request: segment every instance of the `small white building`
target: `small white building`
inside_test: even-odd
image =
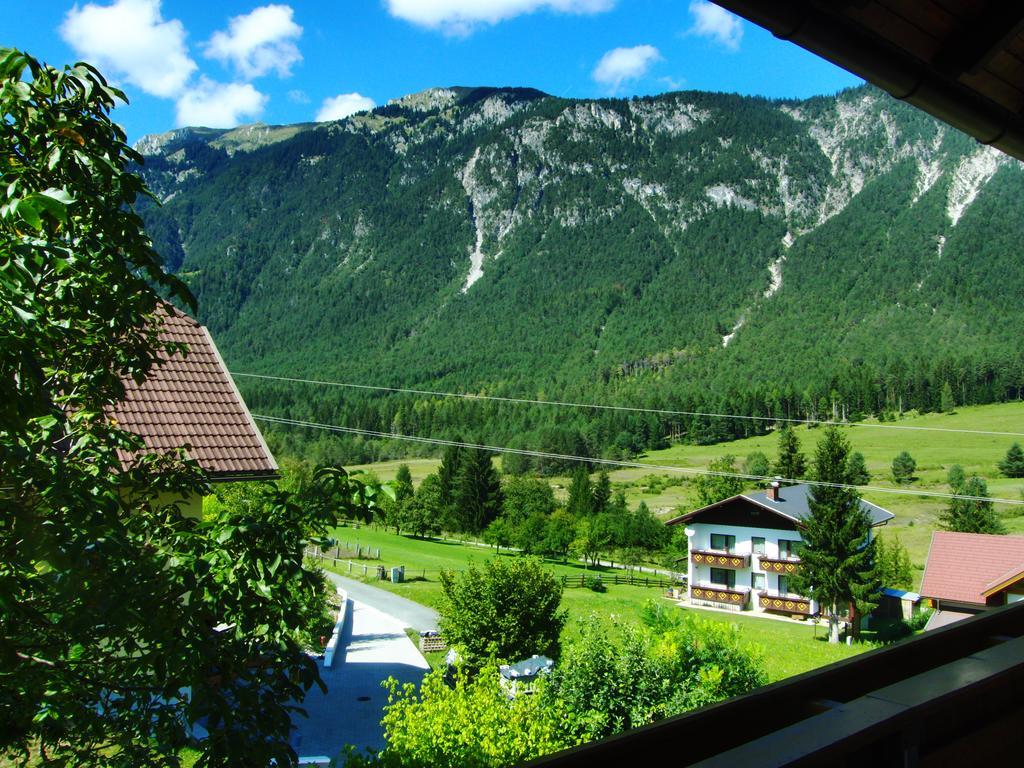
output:
[[[685,524],[689,543],[688,570],[688,600],[693,604],[739,611],[771,612],[796,616],[813,616],[819,612],[814,601],[790,591],[789,581],[800,565],[800,551],[803,544],[801,533],[803,521],[811,514],[808,502],[810,487],[806,484],[783,487],[774,482],[768,490],[741,494],[699,509],[668,521],[668,525]],[[888,522],[895,515],[862,499],[861,506],[871,521],[872,529]]]

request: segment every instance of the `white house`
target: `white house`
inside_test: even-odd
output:
[[[789,590],[789,579],[800,567],[801,531],[802,523],[810,514],[808,500],[810,487],[805,484],[783,487],[774,482],[768,490],[738,495],[699,509],[668,521],[668,525],[685,524],[689,543],[688,572],[688,600],[694,604],[741,611],[746,610],[810,616],[819,612],[815,602]],[[862,499],[861,506],[871,521],[872,530],[894,518],[893,514]]]

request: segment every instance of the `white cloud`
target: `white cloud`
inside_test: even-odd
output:
[[[613,49],[604,54],[593,71],[592,76],[595,81],[606,86],[613,92],[617,91],[623,82],[640,78],[647,73],[651,65],[662,58],[658,49],[650,45],[640,45],[629,48],[622,47]]]
[[[161,15],[160,0],[117,0],[110,5],[104,6],[90,3],[80,8],[77,4],[68,12],[60,28],[61,37],[83,58],[98,67],[113,79],[119,79],[136,86],[150,94],[163,97],[173,97],[179,94],[197,66],[187,53],[184,25],[178,20],[165,21]]]
[[[354,92],[342,94],[325,99],[315,117],[316,122],[339,120],[358,112],[372,109],[377,104],[370,98]]]
[[[544,9],[562,13],[583,14],[592,14],[609,11],[618,0],[385,0],[386,8],[391,15],[424,27],[441,30],[450,35],[464,36],[470,34],[480,24],[493,24],[520,15],[532,13]]]
[[[295,89],[287,91],[287,97],[289,101],[298,104],[307,104],[311,101],[309,97],[302,89]]]
[[[198,85],[192,88],[181,96],[177,102],[177,125],[182,126],[200,126],[220,128],[228,128],[236,126],[246,118],[254,119],[260,115],[269,97],[257,91],[250,83],[219,83],[202,76]]]
[[[727,49],[734,51],[738,50],[743,34],[743,27],[739,18],[720,7],[704,0],[693,0],[689,5],[689,9],[694,19],[693,25],[687,33],[714,40]]]
[[[293,21],[293,10],[290,6],[273,4],[259,7],[248,14],[230,18],[227,31],[217,31],[205,45],[205,56],[233,65],[242,76],[249,79],[261,76],[275,69],[279,77],[289,77],[292,65],[303,59],[294,41],[301,36],[303,29]]]

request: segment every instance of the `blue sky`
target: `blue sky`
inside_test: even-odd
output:
[[[682,89],[716,90],[779,97],[801,97],[832,92],[860,83],[854,76],[702,0],[294,0],[289,3],[178,0],[95,0],[91,2],[4,0],[5,17],[32,21],[9,27],[1,45],[13,45],[55,65],[84,58],[95,64],[128,93],[131,104],[114,112],[132,140],[181,125],[229,126],[257,121],[275,124],[330,119],[429,87],[455,85],[530,86],[565,98],[643,95]]]

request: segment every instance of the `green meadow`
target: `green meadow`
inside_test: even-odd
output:
[[[605,592],[596,592],[588,588],[570,587],[563,590],[562,604],[569,614],[564,636],[568,642],[577,634],[580,620],[594,616],[604,625],[611,639],[618,637],[624,625],[639,624],[642,609],[648,601],[662,602],[683,613],[714,621],[738,625],[746,642],[758,647],[763,656],[770,679],[774,681],[845,658],[870,649],[871,645],[830,645],[824,641],[824,629],[810,623],[792,622],[677,607],[665,597],[664,590],[653,587],[610,584]],[[481,564],[490,557],[514,557],[518,555],[503,551],[497,556],[494,549],[454,542],[418,539],[365,526],[336,528],[335,537],[340,541],[380,549],[381,560],[353,560],[354,566],[350,572],[345,562],[335,565],[323,560],[324,567],[357,578],[362,578],[362,564],[368,565],[366,581],[417,602],[437,608],[443,597],[438,575],[441,569],[463,570],[471,563]],[[555,574],[578,578],[580,574],[595,575],[616,573],[610,569],[586,568],[581,564],[546,561]],[[407,581],[398,584],[376,580],[376,565],[392,566],[405,565]],[[441,656],[435,655],[430,661],[436,664]]]
[[[990,496],[1024,501],[1024,479],[1004,478],[998,472],[997,465],[1013,442],[1024,440],[1024,418],[1024,402],[958,408],[954,413],[907,414],[893,423],[869,419],[843,428],[854,449],[863,454],[872,477],[870,485],[884,490],[947,492],[946,473],[951,465],[960,464],[968,474],[978,474],[987,480]],[[664,450],[651,452],[636,460],[652,468],[620,468],[609,473],[615,488],[624,491],[631,506],[643,501],[658,514],[667,517],[697,505],[691,470],[704,469],[711,461],[726,454],[736,455],[738,468],[747,455],[759,450],[775,460],[777,435],[768,435],[712,445],[676,445]],[[877,491],[864,492],[865,498],[893,512],[897,518],[883,529],[882,536],[898,538],[907,546],[919,578],[925,562],[932,533],[947,502],[941,499]],[[408,463],[415,483],[438,468],[439,460],[421,458],[359,466],[374,473],[382,480],[392,479],[400,464]],[[898,487],[891,479],[891,460],[902,451],[908,451],[917,462],[916,481]],[[995,505],[1010,533],[1024,534],[1024,506]],[[810,458],[823,429],[799,426],[796,430],[805,454]],[[569,478],[552,477],[556,493],[564,498]],[[936,430],[959,430],[1012,433],[1005,435],[984,435]]]

